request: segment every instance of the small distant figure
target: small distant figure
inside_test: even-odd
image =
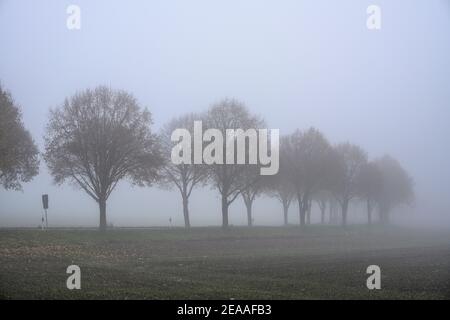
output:
[[[173,218],[169,217],[169,226],[172,227],[172,219]]]

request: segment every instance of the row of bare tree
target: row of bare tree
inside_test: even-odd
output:
[[[377,209],[382,223],[387,223],[391,209],[399,204],[410,203],[413,199],[412,179],[396,160],[388,155],[369,162],[367,154],[361,147],[347,142],[332,146],[321,132],[313,128],[306,131],[297,130],[292,134],[282,137],[280,141],[280,169],[277,175],[270,176],[260,176],[259,165],[237,165],[219,164],[207,165],[185,164],[175,165],[170,160],[170,150],[173,144],[170,138],[173,131],[178,128],[186,128],[192,132],[194,120],[202,119],[208,128],[217,128],[225,135],[227,129],[265,128],[265,121],[250,114],[243,104],[233,100],[224,100],[213,106],[203,114],[188,114],[175,119],[165,126],[161,136],[165,159],[162,177],[163,184],[176,187],[180,192],[183,203],[183,213],[186,228],[190,226],[188,201],[194,187],[207,184],[218,190],[222,203],[222,226],[228,226],[228,207],[238,196],[242,197],[246,207],[248,226],[253,225],[252,206],[257,197],[264,194],[277,198],[283,206],[284,224],[288,225],[288,212],[291,202],[295,199],[298,204],[300,225],[309,224],[312,204],[316,202],[320,209],[322,224],[325,220],[325,210],[339,203],[343,226],[347,224],[347,217],[350,202],[355,200],[364,201],[367,207],[368,223],[372,223],[372,213]]]
[[[349,206],[351,202],[356,200],[366,202],[368,222],[370,225],[373,220],[372,216],[374,209],[378,210],[380,222],[384,224],[388,222],[391,209],[398,205],[411,203],[414,197],[412,180],[396,159],[387,155],[369,162],[367,154],[361,147],[347,142],[332,146],[318,130],[312,128],[306,131],[298,130],[290,135],[283,137],[281,141],[280,164],[280,171],[278,175],[268,178],[268,182],[262,181],[261,191],[265,190],[279,200],[283,207],[285,225],[287,222],[287,212],[292,201],[296,200],[298,204],[300,223],[301,227],[310,222],[311,209],[313,202],[317,203],[321,213],[321,222],[325,223],[325,214],[328,206],[331,214],[334,206],[338,205],[341,216],[342,225],[346,226]]]
[[[205,127],[218,129],[226,137],[226,129],[266,128],[265,120],[251,114],[243,104],[233,99],[224,99],[201,114],[188,114],[171,120],[158,135],[151,131],[151,113],[146,109],[141,109],[135,98],[128,92],[102,87],[80,92],[65,100],[61,107],[50,111],[50,116],[46,129],[44,159],[56,183],[71,182],[79,186],[98,203],[100,212],[100,230],[106,230],[106,202],[119,181],[126,179],[139,186],[151,185],[155,183],[167,188],[175,187],[181,194],[185,226],[190,228],[189,209],[189,199],[194,187],[208,185],[218,190],[221,199],[223,228],[228,226],[228,207],[241,195],[247,209],[248,226],[252,225],[252,207],[257,196],[264,194],[278,198],[283,206],[284,222],[288,224],[287,212],[292,201],[297,200],[301,227],[308,223],[313,202],[318,203],[324,223],[325,210],[335,202],[339,203],[343,226],[347,224],[347,214],[350,202],[356,199],[366,201],[369,224],[372,220],[372,213],[376,207],[382,222],[387,222],[391,208],[399,204],[409,202],[414,198],[411,178],[396,160],[388,155],[369,162],[367,154],[361,147],[347,143],[332,146],[318,130],[297,131],[280,139],[280,171],[274,176],[260,176],[259,165],[245,164],[217,164],[174,164],[170,158],[172,146],[171,135],[175,129],[184,128],[192,132],[195,120],[202,120]],[[21,127],[26,138],[13,142],[8,125],[15,122],[21,125],[19,113],[8,122],[4,116],[15,103],[6,91],[0,91],[0,110],[1,114],[0,147],[2,151],[0,161],[0,179],[5,188],[20,188],[20,181],[27,181],[38,173],[37,149],[28,133]],[[20,153],[16,150],[18,146],[29,151]]]

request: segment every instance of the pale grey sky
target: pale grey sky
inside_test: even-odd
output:
[[[400,161],[415,179],[417,199],[414,211],[398,214],[412,221],[421,221],[428,217],[434,222],[450,225],[449,166],[450,106],[450,0],[383,0],[305,1],[219,0],[161,1],[42,1],[0,0],[0,81],[22,107],[24,121],[40,148],[49,108],[59,106],[64,98],[82,89],[103,84],[130,91],[154,114],[155,130],[171,118],[188,111],[201,111],[226,95],[244,101],[252,111],[263,116],[271,128],[280,128],[282,134],[312,126],[322,130],[333,143],[349,140],[364,147],[372,158],[389,153]],[[54,186],[42,160],[40,174],[20,192],[0,190],[0,226],[38,226],[41,214],[40,194],[48,193],[50,197],[49,219],[51,224],[96,226],[99,222],[97,205],[80,190],[68,185]],[[178,226],[183,224],[179,194],[152,188],[133,188],[123,182],[108,201],[108,220],[117,225],[167,225],[169,215]],[[218,194],[205,188],[194,191],[191,202],[192,225],[219,224],[221,220]],[[272,200],[257,199],[254,212],[256,224],[282,224],[280,205]],[[382,30],[372,32],[366,28],[366,7],[371,4],[380,5],[382,12]],[[66,28],[66,8],[71,3],[81,7],[81,31],[71,31]],[[235,224],[246,223],[242,200],[238,199],[230,209],[230,223]],[[291,220],[297,220],[296,208],[291,208]]]

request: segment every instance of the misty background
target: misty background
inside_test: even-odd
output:
[[[224,97],[234,97],[244,102],[252,112],[264,116],[270,128],[279,128],[282,135],[313,126],[322,131],[333,144],[348,141],[362,146],[372,159],[388,153],[397,158],[414,179],[416,198],[414,207],[397,209],[392,217],[396,222],[450,225],[450,147],[450,0],[386,1],[347,0],[343,1],[199,1],[43,1],[0,0],[0,81],[22,108],[24,122],[42,152],[44,131],[50,108],[58,107],[66,98],[83,89],[104,85],[129,91],[152,112],[155,133],[170,119],[188,112],[201,112]],[[32,182],[23,184],[23,192],[0,190],[0,227],[39,226],[42,212],[41,194],[48,193],[50,199],[49,226],[98,226],[98,205],[83,191],[70,185],[55,186],[42,159],[40,173]],[[108,221],[116,226],[166,226],[171,216],[173,225],[183,226],[181,197],[178,192],[151,188],[132,187],[126,182],[121,182],[108,201]],[[195,190],[190,199],[191,226],[221,224],[219,193],[206,187]],[[255,225],[283,224],[282,208],[275,199],[260,197],[254,203]],[[372,4],[381,6],[382,28],[377,31],[368,30],[366,8]],[[246,215],[242,199],[238,198],[230,207],[230,225],[246,224]],[[81,7],[81,30],[68,30],[66,9],[71,3]],[[298,208],[292,205],[289,218],[291,223],[298,223]],[[365,221],[365,214],[349,213],[350,222]],[[319,221],[317,213],[311,221]]]

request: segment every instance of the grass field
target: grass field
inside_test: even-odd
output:
[[[102,234],[94,230],[0,230],[0,299],[252,299],[450,299],[450,231],[423,231],[391,227],[386,229],[357,226],[345,229],[329,226],[312,226],[305,230],[295,227],[257,227],[251,228],[237,227],[224,230],[217,228],[194,228],[188,232],[182,229],[115,229]],[[373,264],[379,265],[382,273],[381,290],[368,290],[366,286],[366,267]],[[67,290],[66,285],[66,267],[72,263],[81,267],[81,290]]]

